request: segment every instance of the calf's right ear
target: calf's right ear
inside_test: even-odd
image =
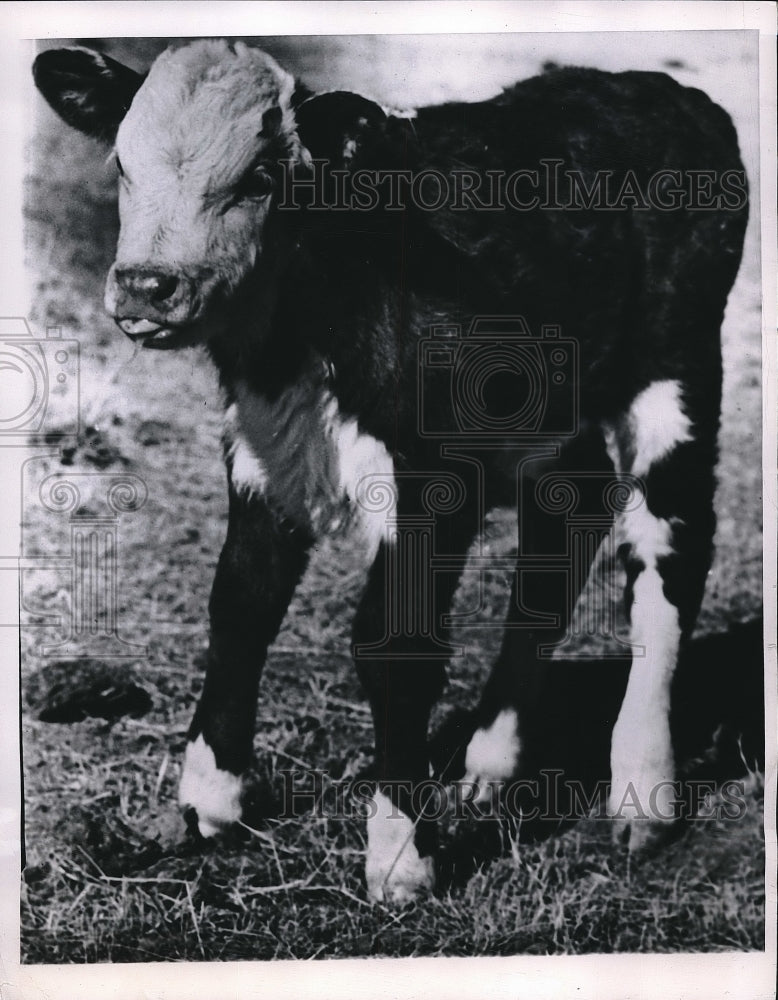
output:
[[[33,74],[36,86],[54,111],[69,125],[90,136],[113,142],[120,124],[145,77],[141,74],[102,54],[85,48],[49,49],[38,55],[33,65]]]

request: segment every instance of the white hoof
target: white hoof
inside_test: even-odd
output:
[[[492,790],[514,777],[518,769],[520,749],[517,714],[512,708],[500,712],[487,729],[479,728],[473,735],[467,748],[465,760],[465,776],[461,783],[471,801],[478,803],[491,799]]]
[[[411,819],[394,806],[389,798],[377,790],[373,798],[374,810],[367,820],[367,843],[366,876],[368,895],[376,901],[403,905],[434,889],[435,871],[433,857],[420,857],[414,842],[415,825]]]
[[[642,733],[651,733],[651,739],[639,746],[639,735],[618,724],[614,729],[611,756],[611,787],[608,806],[609,815],[614,819],[614,840],[625,841],[633,852],[650,847],[666,836],[676,817],[677,784],[674,780],[675,772],[669,728],[666,719],[656,720],[654,727],[643,726]]]
[[[240,797],[241,793],[241,777],[217,767],[213,752],[201,734],[193,741],[187,744],[179,790],[179,803],[182,809],[194,808],[197,815],[199,832],[204,837],[212,837],[226,827],[239,820],[241,815]]]

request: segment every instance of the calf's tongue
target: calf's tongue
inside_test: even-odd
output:
[[[148,336],[156,333],[162,329],[162,325],[146,319],[138,318],[126,318],[117,321],[120,328],[127,334],[134,337]]]

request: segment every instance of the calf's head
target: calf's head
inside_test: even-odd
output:
[[[115,260],[107,278],[105,305],[125,334],[149,347],[178,347],[212,339],[259,301],[292,250],[294,228],[284,224],[274,209],[282,171],[310,164],[320,145],[330,157],[333,149],[355,151],[355,132],[386,118],[379,107],[353,95],[325,95],[304,101],[292,77],[264,52],[239,43],[207,40],[162,53],[145,76],[89,49],[56,49],[41,53],[34,64],[35,83],[50,105],[69,124],[87,134],[114,143],[119,179],[120,234]],[[312,137],[306,145],[305,121]]]

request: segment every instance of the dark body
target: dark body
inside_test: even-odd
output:
[[[581,411],[595,419],[617,413],[653,378],[704,375],[706,390],[719,353],[719,329],[727,296],[739,264],[746,213],[741,199],[740,210],[630,210],[626,199],[619,208],[510,208],[457,210],[449,205],[427,213],[406,199],[406,211],[306,212],[300,220],[300,246],[282,281],[276,312],[260,339],[253,377],[258,388],[277,379],[279,343],[294,356],[309,343],[335,362],[337,397],[375,436],[401,451],[416,424],[415,391],[392,392],[393,385],[417,385],[418,342],[435,322],[458,323],[466,331],[475,315],[524,315],[532,331],[552,322],[581,344]],[[743,171],[730,118],[700,91],[683,88],[665,74],[556,70],[520,84],[487,102],[421,108],[413,120],[384,123],[378,150],[366,149],[360,169],[453,171],[536,171],[543,162],[557,163],[562,180],[553,192],[562,206],[570,199],[565,174],[577,170],[589,186],[597,175],[611,174],[610,189],[618,192],[627,171],[633,171],[645,192],[650,178],[661,171]],[[522,192],[524,204],[533,197],[528,185]],[[216,357],[226,371],[230,361]]]

